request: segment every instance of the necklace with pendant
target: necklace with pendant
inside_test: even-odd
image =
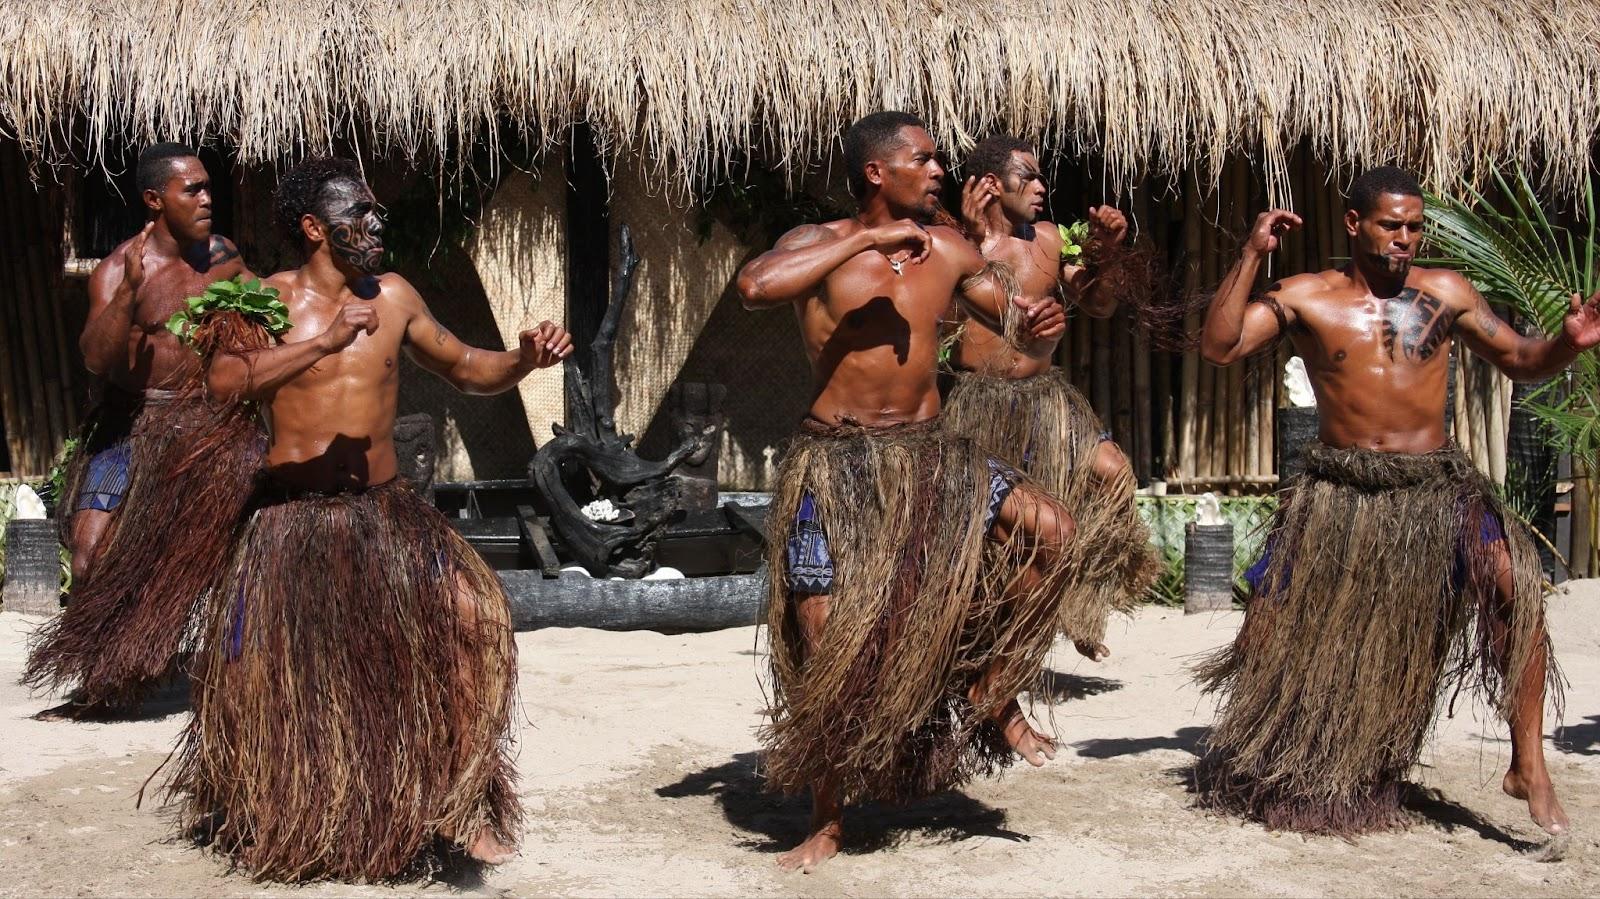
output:
[[[892,258],[887,259],[893,271],[897,275],[903,275],[903,261]]]

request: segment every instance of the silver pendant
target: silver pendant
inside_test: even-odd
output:
[[[896,275],[900,275],[903,273],[902,269],[903,261],[890,258],[888,261],[893,271]]]

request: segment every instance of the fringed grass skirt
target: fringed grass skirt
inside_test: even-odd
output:
[[[1089,403],[1062,371],[1054,369],[1031,378],[1012,380],[991,377],[972,372],[960,372],[945,404],[945,427],[1022,469],[1061,499],[1079,528],[1065,589],[1081,596],[1063,604],[1062,632],[1075,642],[1103,642],[1110,612],[1131,612],[1142,601],[1161,570],[1147,529],[1138,514],[1134,497],[1135,485],[1130,471],[1110,482],[1102,482],[1091,467],[1095,451],[1108,436]]]
[[[1537,553],[1525,528],[1507,515],[1491,486],[1455,446],[1417,455],[1335,449],[1315,443],[1306,447],[1306,473],[1285,491],[1268,540],[1267,558],[1255,571],[1256,587],[1237,638],[1202,664],[1197,673],[1203,687],[1224,694],[1198,775],[1204,804],[1258,819],[1271,828],[1346,836],[1403,825],[1402,780],[1417,761],[1442,694],[1464,686],[1479,688],[1502,717],[1510,714],[1515,686],[1539,647],[1544,597]],[[1498,610],[1495,588],[1500,546],[1508,548],[1516,593],[1509,609]],[[1508,615],[1511,627],[1497,639],[1497,612]]]
[[[507,845],[516,843],[520,813],[508,751],[515,692],[515,650],[508,601],[494,573],[437,511],[397,480],[356,495],[304,495],[263,500],[245,528],[217,602],[211,606],[194,672],[194,717],[180,744],[179,766],[168,789],[181,800],[180,819],[258,879],[294,881],[325,878],[376,881],[417,874],[441,844],[468,842],[487,824]]]
[[[91,456],[125,438],[129,453],[127,490],[87,581],[74,584],[67,608],[36,633],[22,680],[35,688],[77,687],[84,702],[135,705],[150,685],[169,671],[175,656],[192,645],[194,623],[204,596],[223,573],[241,514],[248,503],[265,449],[264,435],[253,407],[212,403],[198,394],[168,396],[154,393],[134,403],[107,401],[93,417],[96,427],[77,456],[60,503],[69,521]]]
[[[782,547],[805,502],[825,533],[831,564],[830,613],[816,654],[806,654],[790,584],[789,553],[770,552],[769,628],[775,694],[770,726],[764,730],[765,776],[771,788],[792,794],[819,780],[835,784],[848,802],[864,798],[900,802],[946,789],[1010,763],[1011,753],[992,717],[1016,693],[1036,686],[1050,645],[1061,598],[1059,565],[1018,533],[1002,544],[989,537],[997,486],[1035,492],[1038,488],[990,462],[970,441],[950,438],[935,422],[881,429],[812,428],[794,437],[783,460],[770,517],[773,547]],[[967,695],[976,680],[992,667],[997,672],[982,708],[974,708]],[[1036,558],[1045,577],[1029,590],[1018,581]],[[1012,481],[996,485],[997,471]]]

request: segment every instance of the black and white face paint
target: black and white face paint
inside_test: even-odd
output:
[[[318,195],[315,213],[328,227],[328,240],[331,251],[336,257],[362,273],[372,276],[381,273],[384,250],[382,236],[384,227],[370,189],[361,181],[341,178],[325,183]]]

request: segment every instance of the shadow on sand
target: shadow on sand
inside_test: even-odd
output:
[[[786,797],[766,792],[757,768],[756,752],[737,753],[731,761],[687,775],[681,781],[655,789],[656,794],[666,799],[713,795],[729,823],[754,836],[741,842],[742,847],[765,853],[783,852],[804,840],[810,808],[808,797]],[[1022,843],[1031,837],[1005,828],[1006,812],[952,790],[902,807],[868,802],[847,810],[844,854],[863,854],[893,846],[917,835],[944,842],[958,842],[976,837],[994,837]]]

